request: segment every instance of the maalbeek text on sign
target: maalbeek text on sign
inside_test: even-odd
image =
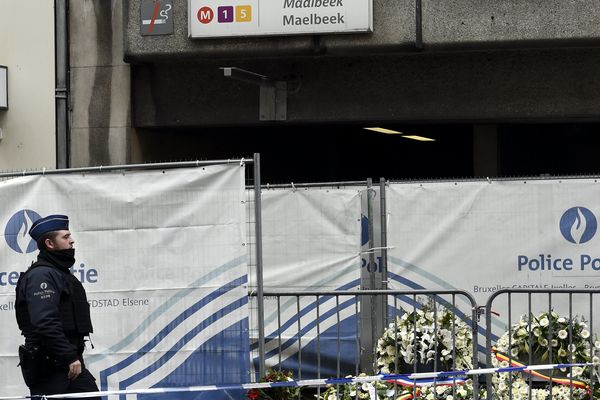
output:
[[[290,15],[283,15],[283,25],[310,25],[333,24],[344,24],[344,16],[339,13],[337,15],[329,16],[320,16],[314,13],[309,16],[302,17]]]
[[[309,8],[330,7],[343,7],[343,0],[284,0],[284,8]]]
[[[332,15],[322,16],[316,13],[312,13],[308,16],[283,15],[283,26],[294,25],[315,25],[338,24],[345,24],[344,15],[338,12],[337,15]],[[291,8],[301,9],[302,8],[315,8],[338,7],[343,7],[343,0],[284,0],[284,9]]]

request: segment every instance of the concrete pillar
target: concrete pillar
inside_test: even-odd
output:
[[[130,160],[130,138],[131,134],[130,109],[130,66],[123,61],[123,3],[119,0],[70,0],[69,5],[71,80],[71,137],[70,154],[72,167],[124,164]]]

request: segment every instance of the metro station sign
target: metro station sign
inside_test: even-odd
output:
[[[287,35],[372,32],[372,0],[188,0],[189,38],[209,38],[222,37]]]

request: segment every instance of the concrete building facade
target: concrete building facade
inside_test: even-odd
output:
[[[0,5],[0,65],[7,66],[8,100],[8,110],[0,110],[0,128],[3,134],[0,143],[0,170],[14,170],[36,168],[56,168],[55,102],[54,28],[54,10],[52,2],[31,2],[16,0],[4,0]]]
[[[499,154],[513,136],[504,133],[522,131],[523,125],[564,124],[592,132],[600,114],[600,81],[595,73],[600,65],[600,6],[580,0],[474,2],[470,0],[372,0],[372,32],[193,39],[188,36],[189,22],[202,2],[183,0],[68,0],[68,129],[64,141],[69,152],[65,165],[73,167],[198,158],[248,155],[265,147],[271,139],[260,132],[294,132],[296,142],[311,141],[309,134],[317,125],[346,130],[369,126],[427,127],[444,126],[468,131],[468,152],[472,168],[468,175],[502,176],[512,156]],[[145,35],[141,8],[169,3],[174,30],[166,34]],[[259,84],[228,78],[222,67],[234,67],[262,75],[279,88],[270,92]],[[340,141],[321,136],[317,139],[333,159],[344,156],[338,150]],[[11,111],[0,113],[0,125],[19,118],[11,100]],[[221,149],[239,139],[248,141],[249,145]],[[0,150],[10,147],[6,139],[0,143]],[[252,139],[241,138],[252,130]],[[365,144],[356,142],[354,148],[364,148]]]

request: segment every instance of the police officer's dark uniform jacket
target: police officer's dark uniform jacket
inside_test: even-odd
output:
[[[17,323],[25,339],[25,345],[19,347],[21,367],[25,381],[32,395],[89,392],[98,391],[94,378],[85,367],[82,356],[86,337],[93,331],[89,306],[83,286],[69,270],[75,261],[74,248],[49,251],[45,247],[40,250],[37,260],[20,277],[17,283],[15,306]],[[68,216],[52,215],[34,222],[29,232],[33,239],[38,241],[46,232],[68,230]],[[69,365],[79,360],[81,364],[81,374],[69,380]]]
[[[15,305],[18,325],[26,339],[25,344],[29,347],[37,347],[59,365],[66,366],[82,357],[84,346],[84,337],[89,335],[93,330],[90,317],[89,306],[83,286],[75,276],[70,273],[69,266],[62,265],[57,256],[46,250],[41,250],[37,261],[26,272],[22,274],[17,284]]]

